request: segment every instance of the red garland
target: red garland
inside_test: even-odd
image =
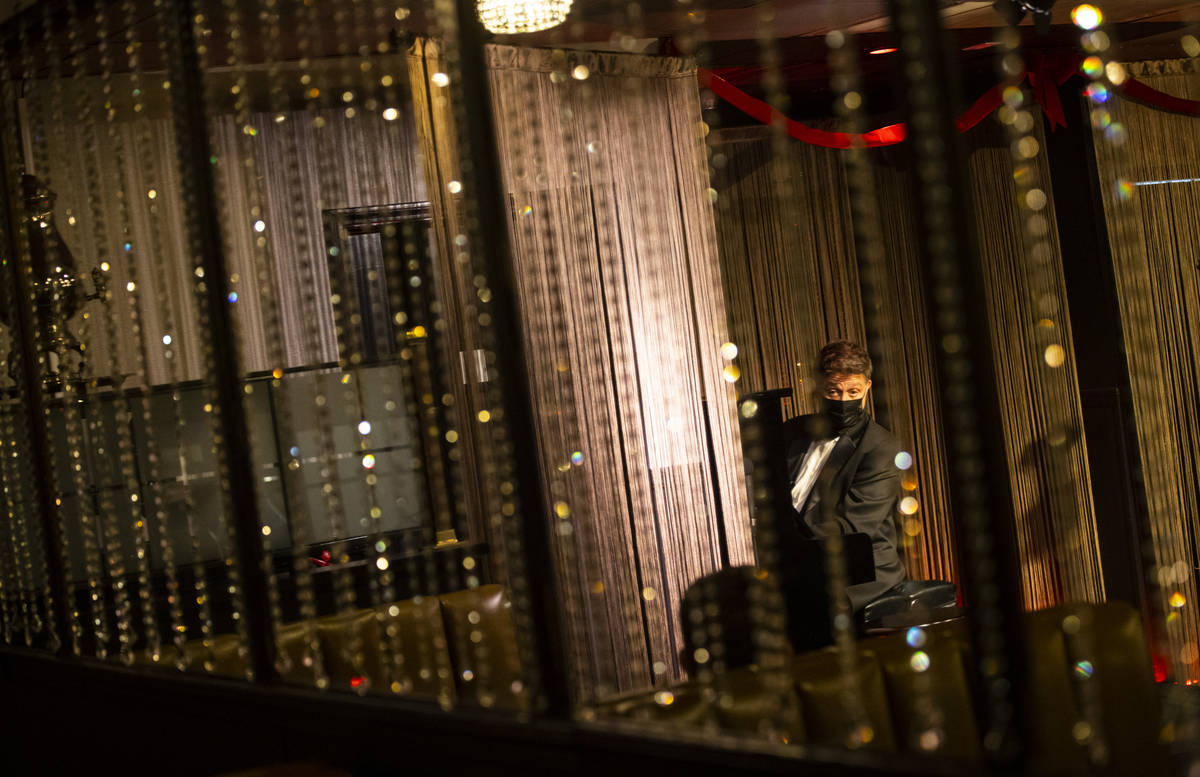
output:
[[[808,144],[827,148],[846,149],[854,145],[871,148],[893,145],[902,142],[907,135],[904,123],[887,125],[858,136],[856,144],[852,134],[815,129],[789,118],[765,102],[747,94],[717,72],[698,67],[697,75],[700,85],[764,125],[783,124],[790,136]],[[1057,88],[1079,72],[1079,58],[1074,55],[1064,57],[1040,55],[1027,75],[1035,100],[1042,108],[1053,129],[1059,126],[1066,126],[1066,118]],[[1165,111],[1200,117],[1200,102],[1171,96],[1129,77],[1117,89],[1130,99]],[[1004,85],[997,85],[978,98],[955,122],[958,132],[967,132],[1002,105]],[[718,71],[741,83],[751,82],[760,71],[746,68],[729,68]]]
[[[1137,102],[1169,112],[1193,116],[1200,116],[1200,101],[1180,98],[1161,92],[1129,76],[1118,88],[1124,96]]]

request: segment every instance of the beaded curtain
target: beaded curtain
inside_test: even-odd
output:
[[[703,152],[694,69],[683,60],[606,54],[554,52],[493,46],[487,52],[503,169],[510,198],[514,250],[548,498],[559,523],[559,574],[571,623],[576,679],[583,693],[605,693],[678,677],[679,607],[682,592],[694,579],[723,565],[721,542],[730,563],[748,563],[752,556],[732,386],[737,374],[720,353],[727,336]],[[423,54],[434,102],[438,100],[436,46],[425,42]],[[454,193],[452,163],[438,171],[446,191]],[[434,127],[431,140],[446,145]]]
[[[325,210],[418,201],[425,195],[405,92],[404,60],[365,54],[360,62],[280,64],[280,16],[265,12],[258,20],[272,42],[248,62],[237,35],[230,35],[221,71],[205,73],[215,118],[209,126],[189,129],[208,136],[219,220],[231,291],[220,294],[240,329],[238,375],[263,370],[267,377],[243,385],[251,446],[277,447],[283,466],[256,485],[287,481],[294,498],[279,522],[260,505],[262,548],[280,674],[300,683],[407,694],[415,681],[446,706],[455,701],[454,678],[445,664],[446,644],[471,667],[462,673],[484,707],[502,697],[522,704],[526,686],[493,673],[511,657],[487,638],[462,631],[401,651],[396,618],[412,622],[414,602],[394,602],[399,592],[478,587],[488,558],[448,558],[440,576],[430,552],[450,526],[449,510],[465,510],[454,465],[463,455],[438,456],[438,441],[455,442],[454,417],[434,405],[432,375],[445,376],[427,332],[441,323],[431,291],[424,296],[419,326],[407,327],[401,313],[420,309],[415,289],[430,276],[421,241],[394,225],[380,240],[394,311],[387,330],[403,348],[388,369],[368,370],[340,336],[359,313],[353,301],[340,299],[326,259],[337,255],[323,224]],[[161,435],[142,392],[93,392],[100,380],[71,386],[82,400],[62,402],[67,445],[50,453],[60,467],[92,455],[120,467],[120,485],[82,502],[63,554],[78,557],[93,604],[72,621],[74,651],[105,657],[116,643],[122,659],[248,675],[237,569],[227,540],[230,490],[225,482],[225,440],[212,424],[225,411],[212,396],[214,348],[205,304],[216,281],[196,259],[196,193],[179,172],[178,150],[188,138],[162,103],[170,100],[164,71],[143,71],[141,46],[129,43],[115,66],[108,18],[98,19],[102,75],[94,79],[73,61],[71,79],[58,78],[57,51],[47,79],[26,78],[26,165],[59,196],[54,215],[81,273],[98,266],[113,292],[104,304],[93,304],[78,330],[88,348],[88,377],[111,377],[118,387],[170,386],[153,394],[171,417],[170,433]],[[436,485],[430,519],[414,533],[390,534],[396,469],[428,468]],[[312,512],[321,512],[334,539],[321,562],[332,563],[332,601],[317,601],[309,543],[328,539],[313,532]],[[368,604],[388,607],[346,613],[367,631],[352,630],[330,651],[319,644],[318,608],[342,613]],[[408,433],[414,386],[419,386],[421,430],[435,440],[424,462],[389,444]],[[157,627],[150,581],[152,556],[158,545],[171,610],[165,632]],[[67,500],[87,493],[90,475],[77,465],[55,484]],[[184,554],[174,555],[168,523],[174,506],[186,522]],[[299,100],[278,87],[284,66],[310,87]],[[344,538],[368,535],[367,558],[351,562]],[[209,533],[221,546],[221,577],[209,576]],[[209,16],[236,29],[243,19],[233,3]],[[136,567],[140,608],[130,607],[125,565]],[[84,418],[99,399],[116,405],[115,418]],[[5,144],[15,148],[19,121],[4,115]],[[311,367],[337,359],[342,367],[284,375],[286,367]],[[370,568],[365,597],[351,576],[354,566]],[[134,37],[132,3],[118,12],[130,41]],[[510,478],[508,460],[486,462],[499,478]],[[506,538],[490,537],[493,559],[506,555]],[[211,599],[228,600],[224,622],[214,617]],[[267,409],[262,401],[269,391],[287,396]],[[386,646],[387,667],[369,666]],[[5,79],[6,109],[18,105]],[[386,54],[387,43],[374,41],[368,52]],[[21,171],[9,167],[10,194]],[[348,38],[342,15],[335,37]],[[386,25],[369,26],[386,38]]]
[[[1149,535],[1143,558],[1156,566],[1156,576],[1146,582],[1156,591],[1155,604],[1166,617],[1166,635],[1173,674],[1192,682],[1200,677],[1200,616],[1197,609],[1195,573],[1200,496],[1197,489],[1200,460],[1197,382],[1200,376],[1196,355],[1200,342],[1200,289],[1196,269],[1200,264],[1195,239],[1200,200],[1195,181],[1200,178],[1200,145],[1195,140],[1196,118],[1171,114],[1114,97],[1109,107],[1114,121],[1125,130],[1096,141],[1096,156],[1110,239],[1132,391],[1132,400],[1149,514]],[[1194,100],[1200,96],[1195,59],[1129,63],[1129,73],[1149,86],[1174,96]]]
[[[268,355],[264,305],[277,305],[285,367],[319,365],[337,360],[333,308],[328,304],[330,281],[320,254],[324,240],[321,209],[316,197],[302,197],[303,209],[296,215],[289,211],[296,194],[288,173],[290,154],[299,158],[299,184],[310,193],[320,189],[320,165],[336,159],[325,200],[345,208],[425,200],[425,183],[418,163],[410,111],[400,106],[403,120],[386,121],[375,112],[348,120],[340,110],[324,108],[317,112],[326,122],[318,133],[304,111],[254,111],[249,118],[255,133],[243,152],[240,125],[229,112],[214,117],[210,131],[214,154],[231,162],[221,167],[221,194],[229,214],[245,214],[226,219],[226,238],[238,304],[233,308],[238,322],[242,357],[247,372],[278,367]],[[189,270],[175,258],[184,256],[185,213],[174,162],[177,153],[170,120],[161,108],[137,112],[119,102],[114,126],[126,148],[136,147],[139,155],[118,156],[116,141],[98,145],[95,160],[89,160],[85,134],[107,132],[97,121],[55,124],[47,134],[47,176],[53,180],[64,238],[84,269],[109,261],[115,305],[123,306],[130,280],[149,292],[141,296],[142,334],[148,347],[147,379],[151,384],[167,383],[168,370],[158,346],[168,318],[173,322],[177,368],[183,380],[200,378],[199,341]],[[85,77],[66,84],[37,83],[30,89],[28,114],[40,124],[47,122],[51,92],[61,88],[72,102],[100,100],[101,81]],[[116,222],[123,207],[131,223],[130,236],[112,230],[103,249],[91,238],[96,220],[87,205],[85,167],[96,164],[96,199],[105,221]],[[260,290],[254,250],[254,238],[269,228],[275,290]],[[253,153],[261,190],[262,230],[256,231],[257,217],[250,217],[244,153]],[[164,256],[165,276],[145,266],[133,279],[123,257],[136,250],[151,250]],[[121,372],[136,373],[132,329],[117,330]],[[90,364],[107,365],[107,343],[94,329],[80,331],[94,351]],[[317,326],[317,338],[309,343],[305,333],[310,321]]]
[[[168,122],[126,122],[117,117],[162,111],[165,74],[147,75],[129,23],[136,10],[127,5],[89,21],[99,43],[87,65],[103,75],[84,86],[83,52],[76,44],[81,24],[67,25],[63,35],[34,40],[53,22],[48,5],[13,24],[19,42],[19,64],[1,74],[6,171],[18,272],[33,276],[33,257],[87,279],[93,266],[110,291],[109,302],[76,311],[57,294],[49,298],[50,317],[35,322],[31,336],[45,342],[49,328],[73,320],[81,342],[79,350],[66,339],[52,346],[69,377],[81,358],[98,380],[63,380],[48,358],[28,367],[42,379],[44,418],[30,419],[48,432],[46,464],[55,471],[41,487],[52,496],[63,544],[56,549],[71,597],[85,592],[84,606],[69,606],[69,648],[74,654],[218,670],[218,653],[235,657],[245,646],[240,573],[231,556],[232,474],[223,464],[222,409],[211,386],[216,367],[210,312],[196,295],[203,284],[184,281],[202,277],[194,231],[162,229],[166,220],[180,220],[185,198],[167,196],[184,190]],[[155,381],[175,383],[200,376],[210,384],[193,389],[186,405],[178,392],[149,399],[107,390],[127,377],[138,387]],[[67,199],[33,222],[19,182],[25,172]],[[116,68],[128,75],[116,80],[122,98],[106,100],[99,84],[112,88]],[[155,586],[165,587],[165,608],[157,609]],[[33,245],[27,227],[41,229],[41,247]],[[31,303],[47,299],[32,286]],[[151,430],[170,416],[168,431]],[[245,665],[225,672],[247,675]],[[113,36],[114,23],[126,31]]]
[[[811,360],[824,342],[837,338],[863,340],[863,307],[841,152],[790,142],[786,159],[772,161],[765,130],[737,128],[719,131],[717,143],[728,160],[716,210],[734,339],[743,344],[744,391],[792,387],[794,413],[811,412],[816,408],[804,378],[811,374]],[[1077,393],[1042,392],[1035,369],[1044,356],[1029,335],[1030,325],[1049,320],[1032,311],[1030,278],[1020,267],[1029,258],[1020,242],[1016,206],[997,206],[1015,199],[1009,180],[1007,152],[988,124],[968,135],[982,257],[987,271],[994,354],[1001,366],[1005,429],[1027,609],[1038,609],[1071,600],[1102,601],[1103,587]],[[909,174],[894,164],[875,165],[887,266],[879,313],[884,324],[874,392],[877,410],[916,462],[904,478],[906,492],[917,500],[916,509],[901,518],[909,574],[915,578],[957,580],[953,517],[950,512],[943,431],[919,259],[915,246],[915,215],[908,203]],[[1055,367],[1064,370],[1068,386],[1076,387],[1068,321],[1058,321],[1065,345]],[[773,194],[773,180],[789,176],[795,197],[784,207]],[[790,222],[803,238],[792,240],[778,224]],[[1054,288],[1065,298],[1060,270]]]

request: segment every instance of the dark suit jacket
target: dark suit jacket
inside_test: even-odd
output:
[[[891,433],[871,419],[862,428],[841,437],[828,458],[801,511],[790,514],[802,535],[820,538],[828,533],[822,506],[822,494],[832,501],[832,515],[841,533],[864,532],[871,538],[875,563],[876,581],[848,587],[847,592],[855,611],[907,577],[898,550],[895,514],[901,491],[900,473],[895,464],[895,458],[901,447]],[[814,438],[814,426],[821,428],[820,415],[806,415],[784,422],[784,434],[789,490],[799,473],[806,453]]]

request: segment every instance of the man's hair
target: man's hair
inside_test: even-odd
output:
[[[862,374],[869,380],[872,374],[872,362],[868,353],[861,345],[847,340],[836,340],[828,343],[821,348],[819,362],[819,372],[824,375],[845,375]]]

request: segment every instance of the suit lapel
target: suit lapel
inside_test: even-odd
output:
[[[802,432],[789,441],[786,451],[788,475],[788,484],[789,491],[798,476],[808,449],[813,441],[813,437],[809,428],[804,428]]]
[[[841,482],[845,478],[844,470],[865,437],[869,422],[860,429],[855,429],[841,436],[835,445],[818,476],[817,480],[809,494],[801,514],[808,525],[813,526],[812,519],[817,518],[815,512],[820,502],[820,493],[839,493]],[[794,474],[791,481],[795,480]]]

